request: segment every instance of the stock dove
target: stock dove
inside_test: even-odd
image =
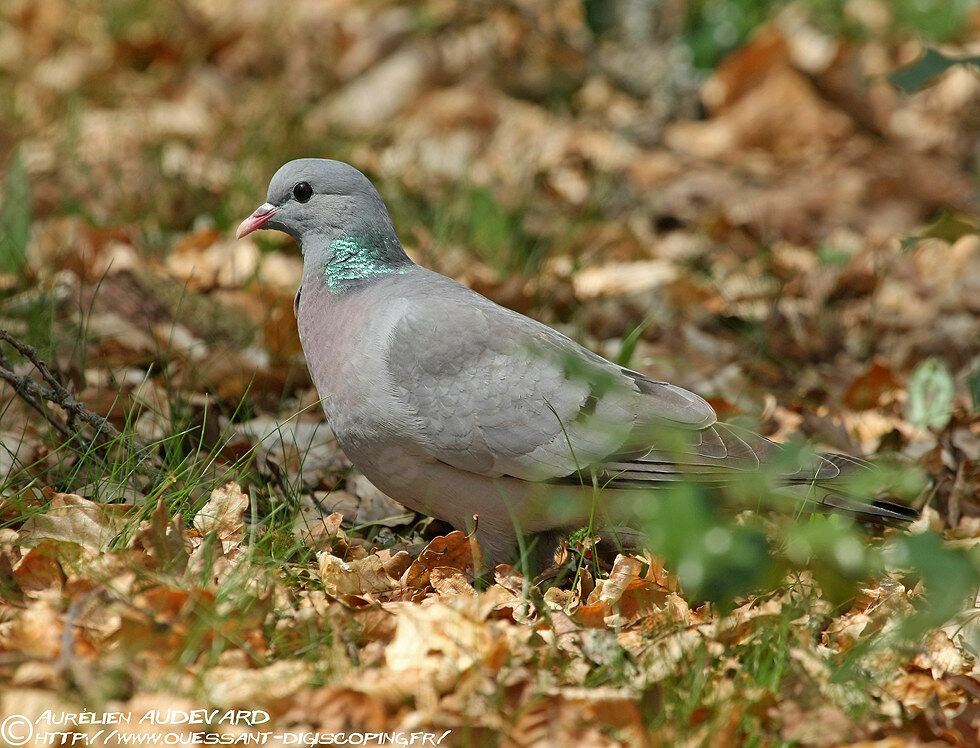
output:
[[[488,562],[512,559],[519,536],[542,534],[548,540],[589,522],[594,482],[604,490],[599,494],[600,516],[620,489],[662,485],[681,479],[723,482],[778,460],[788,451],[758,435],[718,422],[712,407],[698,395],[614,364],[541,323],[500,306],[455,281],[415,264],[404,252],[382,198],[366,176],[342,161],[306,158],[288,162],[272,177],[265,202],[239,225],[238,238],[258,229],[275,229],[293,236],[303,252],[303,277],[294,305],[302,347],[328,421],[347,456],[380,490],[410,508],[466,529],[478,515],[477,536]],[[915,511],[881,500],[862,502],[825,488],[841,475],[842,468],[863,463],[841,455],[822,455],[781,471],[781,484],[802,484],[809,500],[867,518],[895,524],[915,518]]]

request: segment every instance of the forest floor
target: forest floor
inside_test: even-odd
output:
[[[4,2],[0,19],[0,162],[6,165],[0,212],[0,327],[34,351],[0,341],[0,373],[36,384],[34,399],[0,381],[0,721],[23,715],[37,732],[56,729],[53,714],[87,711],[138,715],[111,737],[99,724],[77,728],[92,745],[162,744],[161,725],[137,722],[149,709],[263,710],[279,733],[430,732],[452,745],[976,744],[980,737],[980,349],[979,73],[945,59],[980,55],[980,14],[964,14],[961,37],[923,59],[923,43],[889,28],[888,3],[849,3],[866,34],[827,31],[796,2],[761,26],[701,79],[684,61],[674,2],[648,38],[615,25],[600,34],[577,2],[291,3],[288,15],[264,3]],[[325,423],[304,363],[291,307],[302,263],[293,242],[273,234],[233,240],[235,225],[263,201],[269,177],[289,158],[318,155],[346,159],[373,178],[413,259],[568,334],[601,354],[704,395],[722,416],[777,439],[881,459],[914,476],[906,496],[923,515],[910,530],[870,531],[833,517],[780,517],[768,496],[735,496],[722,508],[687,487],[660,501],[646,555],[602,554],[604,541],[578,537],[556,551],[557,571],[538,580],[517,561],[474,579],[478,547],[464,533],[402,509],[353,470]],[[211,719],[203,730],[239,739],[267,728]]]

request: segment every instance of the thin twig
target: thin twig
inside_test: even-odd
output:
[[[26,376],[22,377],[15,374],[11,363],[0,350],[0,378],[6,380],[14,387],[15,393],[31,407],[37,411],[60,433],[68,440],[76,439],[77,434],[73,433],[67,426],[56,419],[47,409],[39,397],[43,396],[41,388]]]
[[[129,440],[104,418],[93,412],[73,397],[52,372],[49,366],[40,357],[35,349],[11,336],[6,330],[0,329],[0,339],[10,345],[28,360],[40,374],[48,388],[41,387],[26,377],[17,378],[27,384],[33,385],[33,394],[57,405],[67,412],[71,413],[95,429],[97,434],[105,437]]]
[[[66,672],[73,663],[75,650],[74,645],[74,629],[77,624],[77,620],[85,605],[100,591],[96,588],[89,591],[72,602],[64,620],[61,641],[61,649],[57,664],[58,669]]]
[[[106,418],[92,411],[74,397],[55,375],[48,364],[41,358],[35,348],[16,339],[5,330],[0,329],[0,340],[8,344],[28,360],[40,375],[44,383],[40,384],[27,375],[18,375],[9,359],[0,351],[0,378],[11,384],[18,396],[39,413],[70,443],[79,442],[83,453],[97,453],[98,449],[106,447],[110,441],[115,441],[136,457],[136,470],[155,477],[157,471],[144,464],[152,454],[149,450],[136,444],[112,425]],[[74,424],[76,419],[90,426],[95,433],[91,443],[86,443],[77,429],[70,428],[52,415],[45,406],[45,402],[54,403],[68,415],[69,423]]]

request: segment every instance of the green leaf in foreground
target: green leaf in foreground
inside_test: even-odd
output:
[[[970,373],[967,378],[967,387],[971,397],[971,402],[973,410],[980,410],[980,362],[978,362]]]
[[[31,200],[29,180],[19,153],[12,158],[3,193],[3,201],[0,207],[0,272],[13,273],[20,273],[25,266],[31,226]]]
[[[943,210],[922,234],[922,238],[939,238],[952,244],[964,236],[978,233],[978,227],[975,221],[966,216]]]
[[[953,66],[961,64],[976,67],[980,66],[980,56],[971,56],[956,58],[948,57],[928,47],[922,57],[910,65],[892,73],[888,77],[892,84],[906,93],[913,93],[924,87],[931,81]]]
[[[942,362],[933,357],[924,361],[917,366],[908,383],[908,401],[906,407],[906,416],[916,427],[924,429],[933,428],[938,430],[944,428],[951,418],[954,392],[953,378]]]
[[[980,580],[977,552],[948,545],[938,533],[927,532],[915,535],[907,534],[895,539],[885,551],[886,561],[894,566],[912,569],[921,577],[925,592],[925,596],[916,613],[904,623],[907,634],[913,637],[919,636],[929,629],[943,624],[969,605]]]
[[[623,367],[629,367],[631,363],[640,338],[652,320],[648,317],[631,328],[622,340],[620,350],[616,358],[616,363]]]

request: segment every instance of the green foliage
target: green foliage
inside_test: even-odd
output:
[[[903,252],[910,252],[916,249],[921,241],[925,239],[939,239],[951,244],[966,236],[978,233],[978,227],[974,220],[966,216],[944,209],[939,211],[935,218],[918,234],[899,238],[899,243]]]
[[[893,15],[893,24],[897,30],[914,33],[927,40],[942,41],[951,40],[963,35],[966,30],[969,16],[977,7],[976,0],[893,0],[890,4]]]
[[[488,190],[472,189],[457,203],[461,209],[456,215],[456,224],[449,236],[474,249],[493,267],[502,272],[526,274],[534,271],[544,252],[544,246],[541,241],[524,230],[519,213],[506,211]]]
[[[598,34],[603,33],[613,27],[615,20],[613,2],[610,0],[582,0],[586,24],[593,33]]]
[[[903,621],[904,632],[914,641],[931,628],[944,624],[968,605],[968,598],[975,593],[980,579],[980,554],[975,546],[969,550],[949,546],[938,533],[928,532],[920,534],[905,534],[894,539],[880,552],[881,560],[893,567],[908,569],[921,578],[925,591],[925,597],[914,615]]]
[[[637,324],[632,326],[624,337],[621,344],[620,350],[615,360],[618,365],[629,368],[641,336],[652,321],[649,317]]]
[[[815,486],[804,496],[784,495],[755,481],[709,493],[703,486],[684,483],[638,495],[634,511],[641,517],[648,548],[666,559],[667,567],[676,571],[688,598],[705,599],[726,608],[742,596],[774,588],[788,578],[808,571],[824,598],[839,606],[847,603],[867,581],[889,574],[908,575],[921,581],[926,592],[905,626],[911,638],[954,617],[980,582],[980,560],[975,553],[947,544],[938,533],[893,533],[879,543],[847,515],[814,513]],[[836,489],[843,496],[871,496],[880,494],[881,486],[872,491],[869,475],[881,483],[884,475],[896,483],[910,476],[869,470],[860,472]],[[732,519],[731,503],[755,509],[754,513]],[[786,502],[792,502],[799,509],[796,518]]]
[[[700,486],[685,483],[651,497],[641,505],[642,518],[651,549],[667,559],[668,567],[675,569],[687,593],[727,605],[737,597],[757,588],[767,574],[770,565],[765,535],[758,526],[737,524],[726,520],[719,514],[717,501],[711,500]]]
[[[944,55],[931,48],[927,48],[922,57],[912,64],[889,75],[890,82],[897,87],[907,93],[912,93],[923,88],[931,81],[955,65],[980,66],[980,56],[973,56],[953,58]]]
[[[473,244],[487,258],[497,263],[502,259],[511,240],[512,230],[512,219],[498,204],[491,193],[483,189],[472,189],[468,195],[468,208],[469,222],[465,228]]]
[[[975,411],[980,410],[980,361],[973,368],[967,378],[967,388],[970,394],[972,409]]]
[[[569,535],[568,542],[570,546],[577,546],[585,542],[589,538],[593,537],[594,530],[587,526],[578,529]]]
[[[2,206],[0,204],[0,272],[18,274],[22,272],[26,264],[32,216],[30,183],[19,151],[11,161],[5,184]]]
[[[431,230],[434,240],[441,245],[459,245],[474,253],[490,266],[502,274],[528,274],[533,272],[544,255],[546,243],[526,230],[522,222],[523,209],[512,210],[502,205],[490,191],[477,187],[455,191],[436,199],[411,194],[400,190],[398,184],[389,184],[385,189],[389,209],[396,225],[425,225]]]
[[[700,69],[713,69],[725,54],[734,49],[748,37],[754,29],[763,24],[782,3],[778,0],[694,0],[689,3],[685,34],[686,43],[690,49],[694,66]]]
[[[954,384],[952,376],[942,362],[933,357],[924,361],[917,366],[908,383],[908,401],[906,407],[906,415],[913,424],[922,429],[933,428],[939,430],[945,427],[951,418],[954,393]]]
[[[851,252],[847,250],[825,243],[821,243],[817,249],[818,258],[821,264],[827,266],[840,266],[845,265],[851,260]]]
[[[942,210],[932,223],[928,226],[922,234],[922,238],[937,238],[952,244],[965,236],[978,233],[978,226],[974,220],[947,210]]]
[[[752,32],[788,4],[787,0],[690,0],[684,34],[696,68],[707,70],[713,69],[725,55],[746,40]],[[968,15],[975,6],[975,0],[893,0],[889,4],[891,15],[889,33],[911,35],[929,41],[943,42],[955,39],[965,31]],[[840,0],[803,0],[802,5],[806,6],[817,23],[828,32],[837,35],[848,33],[859,35],[867,32],[855,20],[847,17],[844,11],[845,3]]]
[[[883,566],[868,541],[848,518],[835,515],[815,515],[784,528],[779,552],[793,569],[809,569],[826,597],[834,602],[842,603],[853,595],[859,583],[871,576],[881,574]]]

